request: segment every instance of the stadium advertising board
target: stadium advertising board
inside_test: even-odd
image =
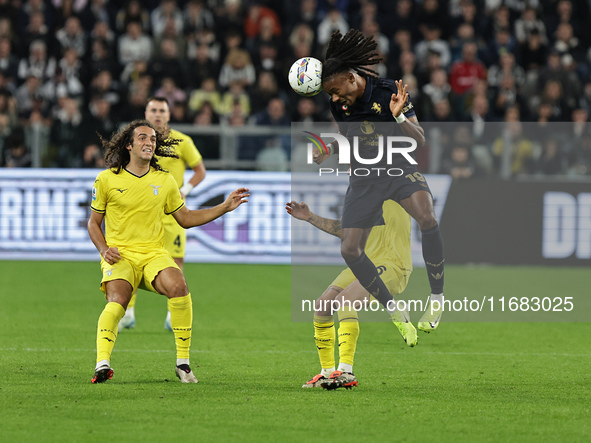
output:
[[[450,263],[486,263],[504,265],[552,265],[589,266],[591,262],[591,191],[588,183],[567,183],[543,181],[528,182],[489,180],[455,181],[451,187],[441,225],[446,244],[446,260]]]
[[[90,211],[89,207],[92,186],[99,170],[3,169],[0,173],[0,259],[47,260],[98,260],[98,254],[88,235],[86,226]],[[187,206],[192,209],[218,204],[233,190],[240,186],[248,187],[255,198],[235,211],[205,226],[189,229],[187,234],[186,262],[280,263],[290,263],[290,246],[289,217],[283,208],[290,195],[290,174],[280,173],[229,172],[209,171],[205,180],[187,197]]]
[[[586,183],[524,182],[492,180],[452,181],[446,176],[432,175],[427,178],[435,198],[435,209],[442,226],[448,263],[472,263],[550,265],[589,265],[591,258],[591,193]],[[206,207],[219,203],[232,190],[241,185],[251,188],[252,196],[248,204],[208,225],[188,230],[186,261],[193,262],[277,263],[342,264],[338,239],[290,218],[285,212],[284,203],[290,200],[305,201],[322,216],[339,218],[348,177],[314,178],[302,173],[293,174],[265,172],[209,171],[205,180],[187,199],[188,208]],[[96,260],[98,255],[88,236],[86,228],[92,186],[98,170],[3,169],[0,173],[0,259],[53,260]],[[417,267],[422,265],[420,235],[417,225],[413,221],[412,236],[413,261]]]

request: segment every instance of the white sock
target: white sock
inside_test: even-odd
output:
[[[185,359],[177,358],[177,362],[176,365],[179,366],[183,364],[185,364],[189,365],[189,359]]]
[[[330,368],[322,368],[320,374],[327,378],[335,371],[335,367],[334,366]]]
[[[110,367],[110,363],[109,360],[102,360],[98,362],[97,362],[95,370],[102,366],[106,365],[106,366]]]
[[[352,373],[353,372],[352,365],[344,363],[339,363],[338,368],[339,371]]]
[[[439,293],[441,294],[431,294],[430,299],[432,301],[438,301],[440,304],[440,306],[443,302],[443,293]]]

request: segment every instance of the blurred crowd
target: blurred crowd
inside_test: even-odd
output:
[[[322,59],[331,32],[355,28],[376,39],[383,62],[376,66],[380,76],[403,80],[407,85],[420,122],[428,126],[452,124],[449,136],[432,152],[421,156],[422,171],[449,173],[458,178],[499,174],[503,167],[512,174],[549,174],[591,175],[591,135],[588,123],[591,110],[591,0],[128,0],[0,0],[0,165],[7,167],[31,167],[33,152],[40,157],[43,167],[103,167],[99,134],[107,138],[120,122],[143,117],[146,99],[154,94],[168,98],[173,124],[289,126],[291,122],[330,121],[327,95],[304,99],[290,90],[286,78],[290,65],[299,57],[312,56]],[[261,146],[247,145],[240,158],[254,160],[263,154]],[[197,146],[208,154],[211,148]],[[546,138],[530,138],[535,133]]]

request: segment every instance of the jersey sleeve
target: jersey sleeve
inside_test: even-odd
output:
[[[92,188],[91,209],[92,210],[98,213],[104,214],[106,210],[107,196],[107,178],[101,173],[96,178]]]
[[[166,184],[165,184],[167,191],[165,207],[164,208],[165,214],[169,215],[174,213],[181,209],[185,204],[181,197],[181,195],[175,180],[171,175],[167,175]]]
[[[183,140],[180,145],[181,151],[181,157],[186,163],[190,168],[192,168],[198,165],[202,162],[202,157],[191,138],[187,136]]]

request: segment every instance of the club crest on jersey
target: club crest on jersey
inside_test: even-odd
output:
[[[373,110],[378,114],[380,114],[382,111],[381,105],[376,102],[374,102],[371,108]]]
[[[345,111],[349,110],[348,109],[348,105],[344,104],[342,106],[342,110]]]
[[[150,184],[150,186],[153,188],[153,192],[156,197],[159,193],[159,188],[163,185],[158,185],[158,186]]]

